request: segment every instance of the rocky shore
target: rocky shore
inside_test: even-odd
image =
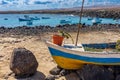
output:
[[[105,8],[107,9],[102,8],[104,9],[89,9],[91,10],[87,9],[89,10],[84,10],[84,16],[96,17],[107,18],[120,19],[120,14],[119,16],[120,12],[120,8],[117,9],[113,8],[109,9],[111,8]]]
[[[0,27],[0,34],[3,35],[1,34],[12,35],[29,35],[27,36],[32,35],[37,35],[42,34],[46,32],[57,32],[59,30],[63,30],[67,32],[77,32],[78,28],[78,24],[75,24],[71,25],[67,24],[65,25],[59,25],[55,27],[47,26],[37,26],[33,27],[25,26],[19,26],[14,28]],[[96,25],[91,25],[93,26],[87,25],[83,25],[83,26],[80,30],[81,32],[85,32],[98,31],[118,31],[119,33],[120,29],[120,24],[100,24]]]
[[[69,75],[69,77],[74,76],[76,75],[76,79],[75,77],[74,80],[120,80],[120,66],[107,66],[93,65],[89,65],[87,64],[83,66],[82,69],[76,70],[65,70],[58,67],[55,68],[50,71],[51,75],[52,73],[51,77],[50,74],[46,80],[57,80],[55,79],[59,74],[60,77],[64,75],[64,76],[68,75],[67,76]],[[68,79],[68,80],[72,80],[72,79]]]

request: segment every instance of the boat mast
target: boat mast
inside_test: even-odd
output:
[[[81,22],[83,10],[84,2],[84,0],[82,0],[82,5],[80,13],[79,17],[80,15],[80,17],[78,25],[78,29],[77,34],[75,46],[77,46],[79,33],[80,31],[81,26],[82,28]]]

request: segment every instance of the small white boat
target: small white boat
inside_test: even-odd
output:
[[[94,18],[92,21],[93,24],[96,24],[101,23],[102,20],[98,18]]]

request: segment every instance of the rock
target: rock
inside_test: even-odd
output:
[[[119,75],[120,73],[120,66],[114,66],[113,69],[115,75]]]
[[[17,78],[21,78],[28,77],[34,74],[34,72],[35,74],[38,66],[38,63],[35,57],[32,52],[24,48],[15,48],[13,51],[10,62],[10,68],[13,72],[13,74],[14,72]]]
[[[47,80],[55,80],[55,76],[53,75],[49,75],[44,79]]]
[[[117,75],[116,80],[120,80],[120,75]]]
[[[60,75],[63,76],[70,74],[72,71],[73,70],[69,70],[63,69],[60,71]]]
[[[80,78],[81,76],[81,80],[113,80],[114,76],[112,72],[111,71],[107,69],[102,66],[90,65],[85,65],[82,69],[77,71],[77,73],[79,73]]]
[[[56,67],[49,71],[51,73],[49,74],[55,75],[59,75],[59,74],[62,69],[63,68],[61,68],[57,66],[58,67]]]

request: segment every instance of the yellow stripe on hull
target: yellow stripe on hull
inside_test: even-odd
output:
[[[78,69],[83,68],[81,67],[85,64],[91,64],[104,65],[120,65],[119,63],[109,64],[96,63],[92,62],[88,62],[80,60],[70,59],[72,58],[67,58],[59,56],[52,56],[53,58],[60,67],[66,69]]]
[[[53,58],[60,67],[66,69],[78,69],[82,68],[82,67],[85,62],[83,61],[73,59],[61,57],[59,56],[53,56]]]

